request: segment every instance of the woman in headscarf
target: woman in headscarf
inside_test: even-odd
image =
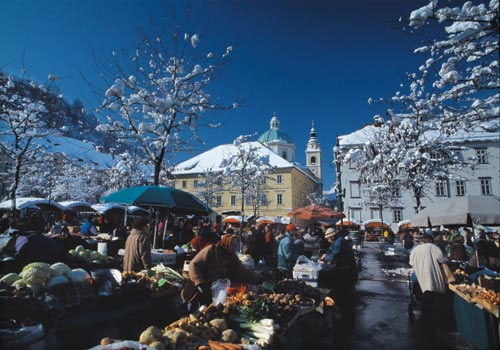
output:
[[[257,273],[244,266],[240,261],[235,252],[239,245],[239,240],[235,235],[229,234],[225,234],[217,244],[203,248],[193,259],[189,265],[189,280],[181,293],[184,303],[198,303],[202,305],[208,305],[212,302],[211,286],[214,281],[227,278],[232,282],[257,284],[262,281],[262,277]]]

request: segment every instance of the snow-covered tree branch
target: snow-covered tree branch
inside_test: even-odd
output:
[[[9,174],[11,185],[9,192],[9,197],[12,201],[12,211],[14,211],[16,206],[16,194],[20,180],[22,167],[40,152],[40,146],[34,141],[47,135],[48,131],[45,123],[41,117],[47,110],[44,104],[34,96],[27,96],[25,90],[20,88],[21,82],[4,74],[0,74],[0,154],[15,165]]]
[[[180,26],[173,26],[173,32],[169,34],[142,34],[135,50],[131,53],[124,51],[120,54],[113,52],[111,64],[98,64],[102,75],[109,84],[101,108],[110,113],[107,122],[98,126],[98,130],[111,133],[123,142],[134,141],[139,146],[145,158],[154,168],[154,184],[158,184],[166,154],[189,150],[193,142],[201,141],[197,131],[201,127],[215,127],[207,117],[213,112],[235,108],[236,104],[221,105],[208,91],[220,70],[228,60],[233,49],[231,45],[221,52],[212,52],[203,48],[201,35],[194,33],[183,33]]]

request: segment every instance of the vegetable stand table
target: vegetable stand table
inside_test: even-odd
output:
[[[499,325],[498,318],[481,306],[465,299],[459,294],[455,292],[454,297],[453,306],[455,319],[458,332],[472,345],[479,349],[497,349],[500,347],[499,336]]]
[[[141,330],[152,324],[162,325],[178,318],[178,308],[181,302],[178,293],[173,290],[162,293],[152,293],[142,299],[135,300],[126,304],[116,305],[112,307],[81,309],[77,312],[67,315],[55,321],[55,331],[59,349],[85,349],[99,343],[100,339],[113,333],[117,338],[138,339]]]

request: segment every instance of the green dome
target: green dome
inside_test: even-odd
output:
[[[265,143],[282,140],[287,142],[288,143],[293,143],[293,142],[288,134],[278,129],[270,129],[261,135],[258,139],[259,142],[264,143]]]

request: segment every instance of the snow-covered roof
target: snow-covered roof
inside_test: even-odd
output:
[[[76,207],[91,207],[91,203],[82,201],[63,201],[58,203],[69,209]]]
[[[46,138],[38,139],[35,142],[44,147],[49,153],[60,154],[75,162],[80,162],[92,167],[100,169],[106,169],[113,165],[114,161],[111,155],[106,153],[98,152],[93,144],[88,142],[83,141],[68,137],[62,136],[49,135]]]
[[[124,211],[125,211],[125,206],[120,204],[114,203],[99,203],[91,206],[94,210],[100,214],[102,214],[114,208],[120,209]]]
[[[19,210],[29,208],[36,208],[38,204],[52,205],[64,211],[66,208],[55,200],[51,200],[47,199],[31,197],[26,197],[22,198],[16,198],[16,208]],[[10,199],[1,203],[0,204],[0,209],[7,209],[11,208],[12,202]]]
[[[480,141],[498,141],[500,138],[499,132],[491,132],[477,128],[469,131],[463,130],[459,130],[453,135],[447,137],[447,141],[453,143],[458,143]],[[339,142],[341,147],[352,147],[364,145],[379,129],[373,125],[368,125],[348,135],[339,136]],[[437,131],[431,131],[426,132],[423,136],[427,139],[434,139],[439,135]]]
[[[182,175],[203,173],[209,170],[213,172],[223,172],[225,168],[223,161],[238,153],[238,148],[232,144],[224,144],[215,147],[181,163],[177,164],[174,168],[172,172],[173,175]],[[319,181],[308,169],[297,163],[292,163],[279,156],[269,148],[260,142],[253,141],[244,143],[241,145],[255,148],[260,155],[269,158],[269,165],[278,169],[283,168],[295,168],[303,173],[317,183]]]

